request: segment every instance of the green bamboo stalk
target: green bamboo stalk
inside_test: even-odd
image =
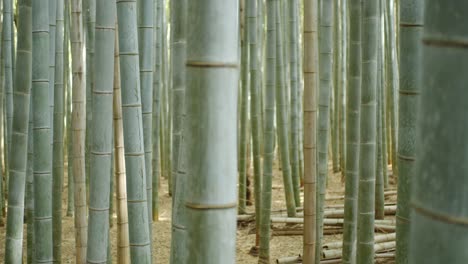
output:
[[[264,137],[263,144],[263,170],[260,225],[259,263],[270,263],[270,226],[272,195],[271,193],[272,187],[273,165],[274,157],[274,126],[275,104],[276,63],[276,20],[276,11],[278,7],[278,0],[266,0],[266,16],[267,20],[266,27],[267,32],[266,37],[266,56],[265,75],[264,122],[263,133]]]
[[[468,240],[466,220],[468,216],[466,211],[467,201],[466,193],[467,185],[466,175],[467,171],[466,162],[467,157],[466,145],[462,143],[468,132],[468,121],[466,117],[466,83],[468,79],[466,73],[468,55],[465,38],[468,34],[467,28],[463,26],[467,23],[468,2],[462,1],[445,1],[443,5],[438,1],[426,0],[424,4],[424,21],[421,21],[423,1],[414,1],[411,6],[407,1],[401,1],[400,12],[400,44],[401,72],[402,87],[399,91],[413,96],[404,95],[401,107],[403,117],[411,118],[415,113],[406,108],[413,100],[419,97],[419,105],[416,116],[416,146],[414,172],[410,181],[411,189],[411,206],[409,256],[407,263],[449,263],[460,264],[468,261],[468,253],[463,250]],[[408,143],[401,144],[406,147],[400,151],[400,156],[412,157],[407,151]],[[422,24],[424,25],[422,50],[419,39]],[[413,77],[417,76],[418,68],[423,72],[416,84]],[[416,26],[410,29],[401,27],[404,22]],[[406,54],[420,62],[414,62],[408,58],[402,59]],[[410,119],[403,129],[409,131]],[[419,66],[415,69],[408,67],[415,64]],[[450,241],[458,241],[452,245],[448,246]],[[420,53],[422,59],[416,59]],[[408,70],[403,75],[403,69]]]
[[[4,133],[4,146],[5,150],[4,154],[5,164],[5,177],[3,199],[7,199],[8,195],[9,175],[9,166],[11,139],[13,119],[13,63],[14,53],[12,49],[13,45],[13,17],[13,0],[3,0],[3,21],[4,19],[2,34],[2,50],[3,62],[2,66],[3,74],[3,87],[5,95],[4,99],[5,101],[4,112],[5,116],[4,123],[5,128]],[[6,212],[5,209],[5,205],[3,205],[3,215],[5,216]]]
[[[402,264],[410,263],[409,257],[410,253],[409,249],[411,222],[415,220],[410,219],[410,197],[414,178],[419,182],[420,176],[416,175],[419,162],[419,153],[423,158],[428,156],[417,151],[415,143],[416,139],[417,111],[417,106],[420,99],[420,91],[426,90],[426,86],[422,86],[418,81],[421,80],[426,83],[428,90],[433,85],[420,78],[421,67],[429,69],[420,63],[422,51],[420,42],[423,36],[424,14],[424,0],[405,0],[400,3],[400,63],[399,115],[398,138],[398,162],[399,168],[398,180],[397,221],[396,225],[397,231],[397,243],[396,260]],[[431,12],[430,7],[432,3],[428,2],[426,12]],[[422,184],[423,187],[429,184],[415,182],[415,184]],[[426,108],[427,113],[438,110],[430,110]],[[424,133],[432,134],[431,130]],[[429,22],[433,28],[436,25]],[[431,27],[429,27],[427,32],[431,32]],[[428,53],[423,53],[428,56],[433,56]],[[421,101],[424,106],[427,101]],[[425,120],[426,118],[421,115],[419,116]],[[427,134],[418,134],[423,137]],[[426,76],[434,76],[437,72],[433,74]],[[438,152],[441,153],[450,153],[448,152]],[[420,187],[414,186],[415,189]],[[425,70],[423,74],[427,74]]]
[[[282,34],[281,30],[277,30],[276,33],[276,53],[277,51],[276,71],[277,75],[276,80],[276,118],[278,142],[281,158],[280,158],[282,170],[283,180],[288,216],[293,217],[296,213],[296,203],[295,203],[293,186],[291,174],[288,131],[288,126],[286,97],[285,74],[283,51],[284,51],[282,42],[283,42]],[[278,7],[277,11],[276,24],[276,28],[279,29],[282,27],[280,10]]]
[[[72,113],[71,109],[72,103],[72,85],[70,85],[70,58],[69,60],[70,52],[70,1],[64,1],[65,10],[64,21],[64,87],[66,91],[66,131],[67,145],[66,143],[67,151],[67,171],[68,183],[67,216],[73,216],[74,208],[74,182],[72,172],[72,136],[71,131],[72,123],[71,125]]]
[[[9,167],[8,169],[9,162],[12,131],[13,117],[13,74],[12,70],[13,58],[14,57],[12,48],[13,42],[12,36],[13,26],[13,0],[3,0],[3,13],[2,46],[3,66],[4,76],[3,83],[5,94],[6,124],[6,141],[5,154],[6,158],[5,165],[8,168],[5,168],[6,175],[6,187],[8,186],[9,172]]]
[[[32,35],[33,45],[32,49],[33,53],[32,63],[35,67],[33,68],[32,75],[33,119],[33,142],[35,151],[33,161],[34,185],[34,207],[35,243],[36,247],[35,254],[35,263],[52,263],[53,257],[52,234],[52,146],[50,143],[51,131],[49,95],[49,13],[49,0],[42,0],[40,1],[33,1],[32,8],[33,12],[32,17],[33,22]]]
[[[382,162],[383,157],[382,140],[382,131],[383,129],[381,120],[383,119],[381,108],[382,108],[381,93],[383,93],[382,78],[382,56],[383,48],[382,44],[383,42],[381,29],[380,20],[383,14],[381,4],[380,6],[381,1],[379,0],[379,9],[377,47],[377,70],[376,107],[377,115],[376,119],[377,123],[376,138],[376,167],[375,196],[375,219],[384,219],[385,214],[384,209],[385,204],[384,187],[384,179],[383,170],[384,168]]]
[[[293,185],[295,205],[300,206],[301,205],[300,196],[300,176],[299,145],[299,134],[300,114],[299,116],[300,108],[300,93],[299,70],[298,55],[299,57],[299,20],[299,0],[292,0],[289,4],[289,20],[288,27],[289,33],[288,40],[289,62],[290,76],[289,80],[290,84],[290,89],[291,109],[290,113],[291,151],[290,155],[291,161],[291,174]]]
[[[183,164],[187,154],[186,150],[184,134],[185,105],[186,81],[186,69],[185,65],[186,59],[187,17],[187,0],[172,2],[171,10],[172,32],[172,40],[171,44],[172,56],[171,70],[172,76],[172,103],[169,109],[172,109],[172,145],[173,149],[172,154],[171,174],[168,176],[172,183],[173,199],[172,229],[171,252],[170,263],[184,263],[188,261],[187,240],[188,233],[186,229],[188,220],[187,209],[185,205],[187,176],[186,169]],[[168,128],[171,123],[167,122]]]
[[[64,152],[63,130],[64,124],[64,105],[63,101],[64,97],[64,71],[63,67],[64,57],[64,0],[57,0],[56,4],[56,21],[55,56],[55,71],[54,75],[55,79],[54,88],[54,104],[53,109],[54,113],[53,124],[53,172],[53,226],[53,236],[54,258],[54,263],[61,263],[62,225],[62,192],[64,169]]]
[[[348,5],[349,21],[349,58],[347,82],[346,101],[346,156],[345,191],[344,214],[343,251],[343,263],[347,264],[356,263],[357,220],[358,204],[359,163],[360,155],[360,116],[361,80],[361,73],[362,69],[361,60],[361,0],[351,0]]]
[[[11,176],[8,189],[10,190],[8,202],[8,208],[6,234],[5,257],[5,263],[22,263],[23,220],[24,214],[25,190],[28,150],[28,130],[30,109],[30,98],[32,71],[32,4],[31,0],[23,0],[19,3],[18,40],[18,48],[17,52],[18,64],[22,70],[15,72],[16,85],[14,88],[14,95],[13,99],[15,108],[13,113],[14,119],[12,139],[15,143],[15,147],[11,149],[11,163],[9,167]]]
[[[261,112],[260,104],[261,90],[260,84],[261,78],[261,72],[259,68],[259,50],[261,47],[258,42],[258,25],[259,21],[258,14],[258,0],[247,0],[246,10],[247,14],[247,37],[249,52],[249,74],[250,102],[251,100],[250,110],[252,146],[254,178],[254,197],[255,204],[256,238],[255,247],[259,247],[259,236],[261,200],[261,144],[261,122],[260,124]]]
[[[94,80],[95,71],[94,67],[95,63],[94,59],[95,47],[95,35],[96,13],[96,0],[84,0],[83,4],[84,4],[85,11],[86,27],[85,32],[86,36],[85,40],[86,54],[86,69],[85,73],[86,89],[86,110],[85,149],[85,166],[86,170],[85,172],[87,189],[89,184],[90,166],[90,152],[92,141],[92,137],[91,133],[92,129],[92,105],[93,107],[92,98],[93,98],[92,93],[95,87]]]
[[[0,48],[0,85],[0,103],[0,135],[3,140],[3,144],[1,152],[0,167],[0,174],[1,178],[0,183],[0,224],[5,224],[3,219],[6,215],[5,198],[5,185],[3,182],[5,178],[6,182],[6,177],[7,171],[2,170],[7,166],[8,159],[7,161],[8,156],[6,152],[7,144],[6,120],[5,97],[5,93],[4,78],[5,80],[4,71],[4,56],[2,48]],[[0,24],[3,31],[3,22],[4,21],[0,20]],[[3,45],[3,36],[2,38],[2,47]]]
[[[339,125],[340,161],[340,168],[343,177],[345,177],[346,163],[346,102],[346,92],[348,88],[347,85],[347,79],[348,50],[349,36],[348,21],[349,17],[347,13],[348,7],[348,1],[342,0],[340,7],[340,16],[341,36],[343,48],[341,48],[340,63],[340,73],[339,84],[341,88],[339,91],[339,99],[340,101],[339,106],[340,118]]]
[[[57,0],[49,0],[49,59],[49,112],[51,125],[50,123],[51,130],[50,139],[50,143],[53,147],[53,143],[54,137],[53,139],[54,129],[53,131],[54,123],[54,101],[55,79],[55,65],[56,33],[56,16]],[[55,229],[55,225],[53,228]]]
[[[318,118],[318,167],[317,190],[317,230],[316,257],[315,262],[318,263],[321,257],[321,242],[323,235],[323,215],[325,199],[326,185],[328,170],[328,160],[329,122],[329,111],[330,95],[333,89],[332,76],[333,69],[332,65],[333,59],[333,37],[334,15],[334,0],[321,0],[321,7],[319,19],[320,26],[319,41],[319,61],[320,65],[319,78],[319,86],[318,109],[319,113]]]
[[[188,1],[187,26],[187,54],[187,72],[186,109],[187,119],[183,139],[187,149],[187,175],[185,204],[189,218],[187,223],[188,235],[188,259],[194,263],[236,263],[236,253],[236,175],[237,157],[236,153],[237,101],[237,91],[239,71],[238,50],[238,1],[202,0],[204,1]]]
[[[238,199],[238,214],[245,214],[246,212],[247,179],[247,161],[248,157],[247,152],[249,139],[248,134],[248,112],[249,104],[248,100],[249,96],[248,77],[249,69],[248,61],[249,57],[247,39],[247,17],[245,9],[245,5],[246,0],[240,0],[240,32],[241,60],[239,93],[240,101],[240,118],[238,126],[239,128],[239,159],[239,166],[238,170],[239,176]]]
[[[151,253],[148,217],[146,185],[146,179],[142,114],[140,89],[139,66],[137,27],[137,20],[136,1],[117,0],[117,10],[119,37],[119,49],[121,76],[121,87],[123,115],[124,141],[127,176],[127,188],[128,200],[127,198],[129,221],[129,235],[131,263],[151,263]]]
[[[107,263],[107,257],[108,239],[109,231],[110,185],[112,176],[111,172],[113,140],[112,122],[113,110],[113,93],[115,28],[116,6],[113,0],[96,1],[96,12],[95,35],[96,39],[95,48],[95,60],[94,69],[100,73],[95,75],[94,86],[92,94],[94,104],[92,108],[91,133],[93,139],[91,143],[90,156],[89,195],[89,221],[87,251],[87,263]]]
[[[150,236],[151,238],[152,222],[152,133],[153,89],[153,51],[152,46],[154,26],[153,18],[154,12],[153,0],[139,0],[137,3],[137,18],[139,51],[140,81],[143,125],[144,145],[145,155],[146,183],[148,218]]]
[[[397,111],[396,106],[397,98],[396,92],[398,89],[398,79],[399,74],[398,67],[397,46],[395,30],[395,12],[391,0],[387,0],[386,4],[387,10],[385,19],[387,26],[386,33],[388,41],[386,42],[389,44],[386,50],[387,62],[387,86],[388,106],[387,104],[390,124],[390,129],[389,133],[391,141],[392,170],[394,175],[398,175],[397,162],[397,142],[398,138],[396,133],[397,129],[397,116],[396,118]]]
[[[333,107],[332,105],[333,113],[333,123],[331,123],[331,134],[332,156],[332,162],[333,172],[340,172],[340,167],[339,163],[340,159],[340,152],[339,129],[339,120],[340,113],[339,108],[340,100],[339,93],[342,88],[339,82],[341,71],[340,73],[341,61],[341,52],[343,44],[343,40],[341,37],[341,15],[340,17],[341,0],[335,0],[334,11],[334,38],[333,47],[334,51],[333,56]]]
[[[86,124],[85,115],[85,84],[83,78],[83,31],[82,4],[82,0],[73,0],[71,3],[71,23],[70,38],[72,54],[72,97],[73,107],[71,128],[72,144],[72,172],[74,184],[75,236],[76,264],[82,264],[86,262],[87,237],[86,196],[85,156],[85,128]]]
[[[122,105],[120,81],[120,67],[119,52],[118,31],[115,35],[114,68],[114,78],[113,83],[114,87],[113,102],[114,126],[114,143],[115,153],[114,157],[115,163],[116,188],[117,204],[116,208],[117,218],[117,243],[118,247],[117,254],[118,264],[130,264],[129,236],[128,225],[128,217],[127,194],[125,163],[123,127],[122,114]]]
[[[304,137],[303,147],[304,151],[304,224],[303,247],[303,263],[314,263],[315,257],[315,246],[317,234],[316,219],[316,190],[317,168],[317,154],[316,150],[317,142],[317,105],[318,83],[318,0],[308,0],[304,2],[303,39],[304,51],[303,55],[304,95],[303,99],[304,111],[303,117]]]
[[[28,127],[28,155],[27,160],[26,183],[26,193],[25,202],[26,210],[27,236],[27,263],[29,264],[34,263],[35,250],[34,225],[34,188],[33,165],[33,134],[32,130],[33,124],[33,115],[32,96],[30,96],[29,126]]]
[[[359,174],[358,212],[357,263],[363,264],[370,263],[374,263],[374,225],[376,164],[375,160],[376,154],[376,141],[377,133],[376,118],[377,110],[376,105],[378,56],[377,58],[378,34],[379,6],[377,1],[371,0],[364,0],[362,9],[362,84],[361,100],[360,137],[360,151]]]
[[[163,40],[162,23],[162,14],[164,11],[162,0],[157,0],[155,5],[155,32],[154,36],[155,52],[155,64],[153,80],[153,105],[152,128],[153,137],[152,141],[153,145],[152,167],[153,169],[152,174],[153,180],[152,178],[153,187],[152,185],[153,196],[152,205],[153,221],[158,221],[159,217],[159,205],[158,201],[160,171],[160,155],[159,151],[160,143],[160,125],[161,107],[160,102],[162,83],[162,69],[161,65],[162,55],[162,48],[161,48]]]

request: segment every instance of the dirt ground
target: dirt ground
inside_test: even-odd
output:
[[[171,232],[171,198],[167,193],[168,188],[166,179],[162,179],[159,193],[160,211],[160,217],[159,221],[153,223],[153,255],[154,263],[169,263]],[[271,258],[272,262],[281,257],[292,256],[296,256],[302,253],[302,236],[272,236],[271,241]],[[74,263],[74,225],[73,218],[65,216],[66,213],[68,185],[65,183],[63,198],[63,230],[62,263]],[[248,254],[255,241],[255,235],[250,232],[254,226],[254,222],[246,225],[239,225],[237,232],[237,263],[253,264],[257,262],[257,258]],[[273,182],[272,210],[286,209],[285,204],[284,193],[282,185],[281,171],[276,167]],[[327,197],[344,195],[344,185],[341,181],[341,173],[333,174],[330,169],[328,184]],[[116,263],[116,217],[114,213],[114,224],[111,229],[112,249],[113,262]],[[0,259],[3,259],[4,254],[5,232],[5,226],[0,227]],[[324,237],[324,242],[341,241],[342,235],[328,235]],[[344,200],[327,200],[326,205],[337,204],[342,204]],[[396,202],[396,196],[390,196],[386,202]],[[394,260],[383,260],[376,263],[394,263]],[[389,189],[395,189],[393,180],[390,177],[390,184]],[[250,205],[247,209],[249,213],[254,211],[254,207]],[[393,216],[385,219],[394,219]]]

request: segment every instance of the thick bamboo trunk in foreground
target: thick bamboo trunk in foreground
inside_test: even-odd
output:
[[[425,5],[422,59],[418,65],[422,71],[418,84],[421,92],[417,117],[416,132],[415,172],[411,184],[411,216],[410,239],[410,254],[408,263],[424,264],[447,263],[460,264],[468,262],[468,253],[465,249],[468,242],[467,208],[468,198],[466,191],[468,187],[466,162],[468,158],[466,139],[468,134],[467,103],[467,92],[466,85],[468,78],[466,71],[468,67],[468,54],[467,43],[468,29],[465,25],[468,21],[468,1],[441,1],[427,0]]]
[[[238,1],[201,0],[203,1],[188,1],[187,32],[191,32],[187,37],[187,75],[186,106],[187,120],[183,137],[187,148],[187,183],[185,204],[188,217],[188,258],[191,263],[219,263],[234,264],[236,260],[236,178],[237,157],[236,152],[237,110],[237,91],[239,74],[238,47]]]

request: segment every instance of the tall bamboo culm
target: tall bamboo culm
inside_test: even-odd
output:
[[[54,263],[61,263],[62,253],[62,192],[64,172],[64,136],[63,132],[64,126],[64,57],[64,0],[56,0],[56,31],[55,40],[54,87],[54,103],[53,110],[54,114],[53,123],[53,169],[52,173],[53,177],[53,235],[54,259]]]
[[[154,0],[139,0],[137,3],[137,17],[139,52],[140,82],[142,109],[144,144],[145,156],[146,182],[147,201],[149,232],[150,230],[150,238],[152,231],[152,127],[153,95],[153,62],[154,58],[153,55],[154,51],[152,47],[154,38],[153,34],[154,30]]]
[[[82,8],[82,0],[73,0],[71,3],[71,23],[70,38],[72,54],[72,98],[73,108],[71,124],[72,144],[72,171],[74,184],[75,234],[76,264],[81,264],[86,263],[87,235],[87,216],[85,162],[85,127],[86,123],[85,100],[85,84],[83,78],[83,69],[84,65],[83,56],[83,31]]]
[[[54,100],[55,78],[55,62],[56,30],[56,18],[57,0],[49,0],[49,59],[48,57],[49,63],[49,112],[51,125],[50,143],[52,146],[52,152],[53,150],[53,139],[54,130],[53,132],[54,120]],[[55,230],[57,226],[53,225],[53,229]],[[52,201],[55,198],[53,193]]]
[[[413,180],[416,175],[416,145],[417,105],[419,101],[420,94],[423,89],[419,81],[420,71],[424,64],[420,64],[422,52],[421,43],[423,33],[424,19],[424,0],[401,0],[400,3],[400,72],[399,98],[398,155],[398,195],[396,220],[397,240],[396,260],[400,263],[404,264],[409,263],[409,251],[410,229],[411,225],[410,218],[410,199]]]
[[[23,227],[26,176],[28,156],[28,141],[30,105],[30,98],[32,71],[32,4],[31,0],[20,0],[19,4],[18,39],[17,62],[22,71],[15,71],[14,104],[13,114],[14,119],[12,139],[15,143],[15,147],[11,149],[10,164],[9,168],[11,177],[9,181],[9,191],[5,254],[5,263],[22,263]],[[32,218],[29,214],[27,219]]]
[[[299,66],[299,44],[298,46],[299,38],[299,8],[300,8],[298,0],[293,0],[288,3],[288,13],[289,17],[288,22],[288,35],[286,39],[288,39],[289,67],[290,99],[290,141],[290,155],[291,173],[294,195],[295,204],[299,207],[301,205],[300,196],[300,181],[301,183],[299,153],[300,155],[299,146],[299,142],[300,106],[300,91]]]
[[[146,178],[142,116],[139,70],[139,64],[137,28],[137,4],[135,0],[131,1],[125,0],[117,0],[117,12],[119,36],[119,51],[121,86],[124,140],[125,156],[127,178],[127,199],[129,222],[129,238],[131,263],[140,263],[144,264],[151,263],[151,244],[149,232],[146,185]]]
[[[188,1],[187,28],[187,57],[186,63],[187,69],[186,111],[187,117],[183,138],[187,147],[187,184],[185,204],[188,217],[188,259],[194,263],[219,263],[234,264],[236,260],[236,216],[237,210],[236,177],[237,157],[236,152],[237,110],[237,97],[239,73],[238,48],[239,33],[238,14],[238,1],[200,0],[202,1]]]
[[[5,180],[5,187],[8,187],[9,172],[8,165],[9,165],[11,140],[13,119],[13,74],[12,67],[14,55],[12,49],[13,41],[12,37],[13,27],[13,0],[3,0],[2,46],[3,70],[3,87],[5,99],[6,130],[4,130],[6,137],[5,157]],[[4,187],[6,194],[8,189]]]
[[[28,140],[28,155],[27,160],[26,183],[26,188],[25,205],[26,209],[25,214],[26,214],[27,234],[27,250],[26,259],[28,264],[34,263],[35,249],[34,226],[34,188],[33,165],[33,134],[32,130],[33,124],[33,113],[32,96],[30,96],[30,110],[29,117]]]
[[[32,13],[33,26],[32,30],[33,48],[33,65],[35,65],[32,74],[33,120],[33,143],[35,151],[33,161],[34,185],[34,203],[35,251],[35,256],[34,261],[37,263],[52,263],[53,254],[52,239],[52,160],[51,129],[49,100],[49,19],[48,10],[49,0],[32,1]]]
[[[259,258],[259,263],[270,264],[270,225],[272,197],[272,180],[273,172],[274,150],[275,132],[274,128],[275,106],[276,61],[276,10],[278,6],[278,0],[266,0],[267,15],[266,36],[266,50],[265,81],[264,114],[263,141],[263,166],[261,208]]]
[[[290,156],[289,145],[289,138],[288,127],[286,94],[285,90],[286,88],[285,84],[286,80],[286,70],[284,66],[284,51],[282,30],[277,30],[276,33],[276,82],[275,86],[276,100],[276,124],[277,138],[280,154],[280,158],[286,202],[288,216],[295,216],[296,212],[296,205],[294,195],[293,183],[291,176]],[[281,8],[278,7],[276,17],[276,29],[282,29],[283,25],[281,19]]]
[[[261,113],[260,98],[262,94],[261,92],[260,81],[262,76],[259,67],[259,56],[261,49],[258,42],[259,37],[258,30],[258,25],[259,21],[258,14],[258,0],[246,0],[247,23],[248,31],[247,37],[249,52],[249,75],[250,81],[249,85],[250,91],[250,114],[251,124],[250,122],[252,141],[253,164],[254,176],[254,197],[255,204],[256,238],[255,247],[259,247],[259,232],[261,213],[260,214],[261,204],[261,139]]]
[[[379,5],[377,1],[373,0],[364,0],[362,7],[362,59],[362,80],[361,99],[360,134],[359,189],[358,193],[357,258],[357,263],[361,264],[374,263],[374,226],[376,162],[376,141],[377,133],[376,118],[377,110],[376,106],[377,86],[377,59],[378,33]]]
[[[333,86],[332,79],[333,65],[333,38],[334,16],[334,5],[335,0],[321,0],[321,5],[319,20],[320,25],[319,50],[319,62],[320,66],[319,77],[318,110],[319,110],[318,121],[318,142],[317,146],[318,160],[317,197],[317,226],[316,263],[319,263],[321,258],[321,242],[323,235],[323,215],[325,199],[326,185],[328,170],[328,153],[329,131],[330,124],[329,121],[329,110],[330,97]]]
[[[361,0],[352,0],[348,3],[349,21],[349,32],[350,36],[349,47],[348,82],[347,88],[346,119],[346,165],[344,216],[343,251],[343,263],[349,264],[356,263],[356,256],[358,197],[360,144],[360,109],[361,87],[361,71],[362,67],[361,62]]]
[[[465,40],[468,35],[468,29],[464,26],[468,21],[468,2],[452,0],[444,2],[425,0],[424,29],[422,37],[423,47],[421,53],[422,58],[418,64],[422,73],[416,84],[421,93],[417,115],[416,134],[415,170],[411,183],[411,219],[409,253],[408,263],[449,263],[460,264],[468,261],[468,252],[463,249],[468,240],[468,227],[466,223],[468,216],[466,191],[468,187],[466,162],[468,155],[464,141],[468,132],[468,119],[466,119],[466,85],[468,78],[466,71],[468,64],[468,51]],[[409,8],[401,3],[401,22],[408,22]],[[409,33],[401,30],[401,42],[408,41],[403,39]],[[418,14],[413,21],[421,23]],[[400,46],[401,58],[405,54]],[[449,246],[450,241],[458,241]],[[410,87],[406,86],[404,91]]]
[[[303,47],[303,57],[304,93],[303,101],[304,109],[303,119],[304,135],[303,147],[304,159],[304,223],[303,246],[303,264],[311,264],[315,262],[315,247],[317,237],[316,206],[317,155],[316,151],[317,149],[317,108],[318,80],[318,0],[306,0],[304,4]]]
[[[246,214],[247,194],[247,184],[248,156],[248,146],[250,141],[250,137],[248,137],[248,132],[249,128],[248,123],[249,93],[248,70],[248,63],[249,53],[247,39],[247,27],[246,0],[240,0],[240,13],[239,18],[240,22],[241,50],[241,60],[239,88],[240,100],[239,98],[240,116],[238,125],[239,129],[239,148],[238,146],[239,154],[239,163],[238,172],[239,176],[238,199],[238,214]]]
[[[127,187],[126,184],[125,159],[124,148],[123,123],[122,118],[122,104],[120,82],[119,47],[117,28],[116,29],[115,39],[114,64],[114,78],[113,83],[114,87],[113,102],[114,130],[114,143],[115,153],[114,157],[115,163],[115,174],[117,205],[116,204],[117,224],[117,246],[118,244],[117,258],[119,264],[129,264],[130,262],[129,240],[128,225]]]
[[[171,66],[172,82],[172,111],[173,115],[172,124],[172,165],[170,178],[173,186],[173,203],[172,226],[171,255],[171,263],[184,263],[188,260],[187,241],[187,208],[185,207],[187,174],[184,166],[187,148],[184,136],[185,108],[186,78],[186,68],[185,64],[186,60],[187,16],[187,0],[172,1],[171,12],[171,20],[173,24],[172,41],[172,62]]]
[[[103,263],[107,262],[107,257],[108,239],[101,239],[109,236],[109,225],[110,191],[113,141],[112,139],[113,101],[114,59],[115,29],[116,8],[114,0],[102,0],[96,2],[96,14],[95,35],[96,39],[95,52],[95,62],[94,69],[100,73],[94,75],[94,88],[92,92],[92,99],[93,103],[92,112],[91,129],[90,134],[93,138],[90,148],[89,201],[89,221],[87,251],[87,263]]]
[[[161,65],[162,59],[162,48],[161,48],[163,40],[162,23],[162,13],[164,12],[163,1],[161,0],[157,0],[154,6],[155,8],[154,12],[155,12],[154,20],[155,26],[154,43],[155,55],[153,83],[153,105],[152,128],[152,144],[153,149],[152,162],[152,181],[153,185],[152,189],[153,193],[152,207],[153,221],[158,221],[159,217],[159,205],[158,201],[160,170],[160,153],[159,149],[160,145],[160,113],[161,111],[160,100],[162,84],[162,69]]]

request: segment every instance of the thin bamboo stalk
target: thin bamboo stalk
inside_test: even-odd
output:
[[[185,68],[186,58],[187,18],[187,0],[173,1],[171,8],[171,18],[174,31],[172,33],[172,73],[172,90],[171,92],[173,100],[171,107],[173,114],[172,125],[173,131],[172,136],[172,164],[170,178],[172,182],[173,188],[172,238],[171,239],[171,263],[185,263],[188,261],[187,240],[188,233],[186,228],[188,220],[187,209],[185,205],[186,189],[186,185],[188,174],[187,168],[185,168],[186,157],[188,149],[185,144],[184,131],[185,120],[186,66]]]
[[[25,202],[26,210],[27,236],[27,263],[29,264],[34,263],[35,250],[34,225],[34,188],[33,165],[33,134],[32,130],[33,124],[33,113],[32,96],[30,96],[30,111],[29,116],[28,139],[28,150],[26,178],[26,198]]]
[[[287,113],[287,109],[285,88],[285,73],[283,47],[283,39],[281,30],[276,30],[276,53],[277,51],[276,59],[276,87],[275,91],[276,95],[276,118],[278,147],[279,147],[284,189],[286,200],[286,204],[289,216],[294,216],[296,212],[295,208],[296,204],[295,201],[293,184],[291,174],[289,143],[289,139]],[[276,17],[276,28],[279,29],[282,27],[281,20],[281,13],[278,7]]]
[[[318,108],[319,112],[318,121],[318,146],[317,144],[318,158],[317,199],[317,212],[316,216],[317,226],[317,240],[315,254],[315,263],[319,263],[320,259],[320,254],[323,226],[322,221],[325,202],[326,184],[328,172],[328,164],[329,130],[329,113],[330,111],[329,106],[332,89],[332,75],[333,69],[332,65],[333,59],[333,44],[334,8],[335,0],[321,0],[319,5],[320,9],[319,21],[320,25],[319,48],[319,61],[320,65],[319,78]]]
[[[71,128],[72,132],[72,171],[74,182],[75,235],[76,263],[81,264],[86,262],[87,235],[86,198],[85,156],[85,127],[86,123],[85,116],[85,86],[83,78],[83,34],[82,11],[82,0],[73,0],[71,3],[71,24],[70,37],[72,53],[72,70],[73,86],[72,97],[73,107]]]
[[[14,102],[13,123],[14,121],[12,139],[15,143],[15,147],[11,149],[11,156],[9,169],[11,177],[9,183],[8,211],[7,220],[5,250],[5,263],[22,263],[23,222],[24,212],[26,173],[27,170],[29,129],[30,99],[32,74],[32,4],[31,0],[22,0],[20,3],[18,33],[18,48],[17,52],[18,64],[22,70],[15,72]],[[28,215],[28,219],[32,219],[32,215]]]
[[[152,178],[152,153],[153,149],[152,142],[152,122],[153,100],[153,72],[154,60],[152,44],[154,37],[154,0],[139,0],[137,3],[137,20],[139,44],[140,87],[141,91],[142,113],[145,157],[146,183],[148,217],[150,237],[152,236]]]
[[[304,11],[303,32],[303,58],[304,91],[303,104],[304,108],[303,119],[304,134],[303,139],[304,167],[304,222],[305,220],[303,243],[303,249],[304,263],[312,263],[315,258],[315,246],[317,234],[316,210],[317,208],[316,192],[317,170],[317,154],[316,150],[317,130],[317,115],[318,67],[318,4],[318,0],[306,0],[303,7]]]
[[[118,264],[126,264],[130,263],[129,239],[128,226],[127,190],[126,181],[125,161],[123,128],[122,113],[122,105],[120,81],[120,69],[119,52],[118,31],[117,24],[116,26],[114,61],[114,78],[113,82],[114,86],[113,108],[114,122],[114,140],[115,156],[114,154],[115,164],[116,189],[117,203],[116,209],[117,217],[117,243],[118,247],[117,254]]]
[[[56,20],[55,47],[54,78],[53,109],[53,191],[53,236],[54,258],[54,262],[60,263],[62,258],[62,192],[64,172],[64,135],[63,131],[64,127],[64,48],[64,0],[56,0]]]

